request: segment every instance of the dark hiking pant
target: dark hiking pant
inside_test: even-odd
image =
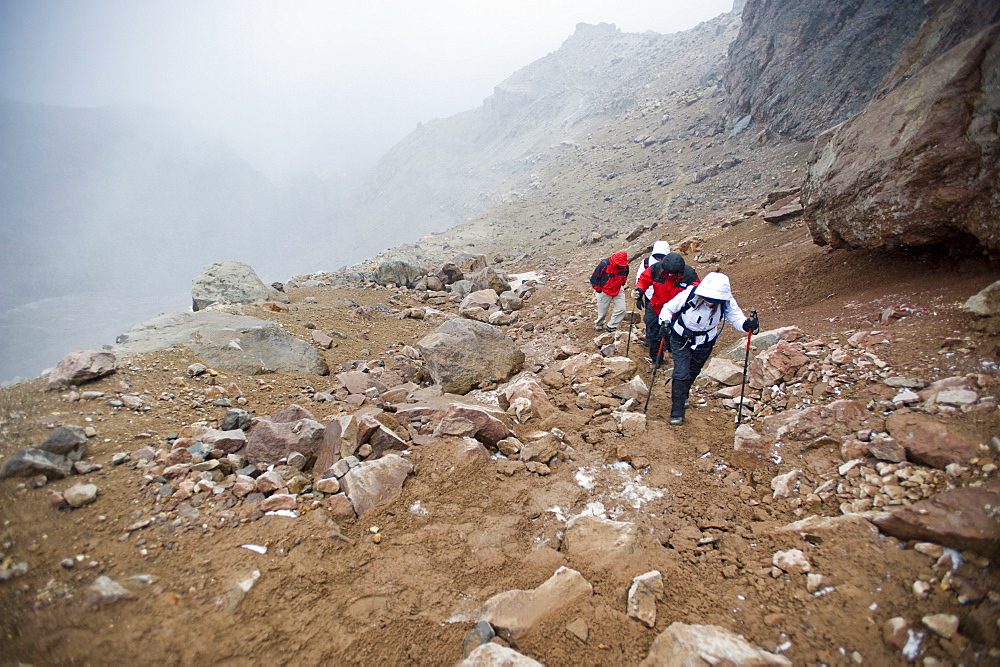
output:
[[[660,327],[658,315],[647,302],[644,312],[644,317],[646,341],[649,348],[649,355],[651,360],[655,363],[658,349],[660,344]],[[669,351],[665,344],[664,354]]]
[[[692,350],[689,340],[675,332],[671,331],[669,342],[674,364],[672,376],[672,395],[671,418],[679,417],[683,419],[685,412],[685,403],[687,402],[691,386],[696,378],[711,355],[715,340],[700,345]]]

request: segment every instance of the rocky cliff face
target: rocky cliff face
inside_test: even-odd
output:
[[[743,11],[743,26],[730,47],[724,85],[728,93],[727,114],[730,120],[750,115],[756,123],[775,133],[798,139],[808,139],[861,111],[871,98],[879,81],[895,66],[901,52],[920,27],[927,14],[925,3],[920,0],[890,3],[883,0],[825,0],[817,2],[801,2],[797,0],[749,0]]]
[[[873,248],[888,245],[923,245],[945,241],[967,248],[969,238],[990,251],[1000,250],[1000,228],[995,217],[1000,201],[1000,144],[997,133],[997,120],[1000,116],[1000,7],[995,2],[970,0],[933,5],[933,14],[879,88],[877,96],[862,113],[819,137],[811,157],[808,178],[803,188],[803,202],[814,240],[823,245]]]

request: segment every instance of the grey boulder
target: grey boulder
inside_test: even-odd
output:
[[[482,322],[465,319],[453,319],[442,324],[435,331],[419,341],[417,346],[435,383],[440,384],[444,392],[463,395],[484,381],[502,382],[521,369],[525,356],[521,349],[497,327]]]
[[[120,343],[112,349],[119,354],[145,353],[178,345],[186,346],[214,366],[251,375],[280,371],[303,371],[325,376],[329,371],[326,361],[312,346],[288,333],[275,323],[254,317],[238,316],[216,311],[202,311],[194,313],[170,312],[134,327],[119,338]]]
[[[199,311],[213,304],[251,303],[257,301],[279,301],[285,303],[289,301],[287,295],[264,283],[248,264],[228,260],[207,265],[192,281],[192,306],[194,311]]]

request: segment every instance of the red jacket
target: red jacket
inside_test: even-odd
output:
[[[602,292],[610,296],[616,296],[627,281],[629,271],[627,251],[617,251],[609,257],[600,262],[590,278],[590,282],[595,291]]]
[[[653,308],[654,312],[659,314],[663,305],[690,285],[696,285],[700,282],[692,267],[686,266],[684,271],[680,273],[669,273],[653,270],[658,264],[652,264],[640,274],[636,287],[645,294],[651,285],[653,289],[653,295],[649,299],[649,306]]]

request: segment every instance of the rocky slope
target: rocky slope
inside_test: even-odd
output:
[[[699,271],[724,263],[742,304],[760,309],[765,328],[789,325],[784,341],[753,356],[746,425],[758,438],[734,433],[733,371],[697,389],[684,427],[667,427],[666,370],[661,369],[645,416],[634,392],[650,382],[641,342],[619,334],[594,337],[587,274],[613,248],[643,249],[661,230],[642,233],[631,242],[602,240],[561,253],[559,266],[524,263],[547,274],[522,291],[522,309],[509,299],[502,332],[525,353],[520,376],[453,397],[425,385],[439,378],[418,350],[441,323],[475,311],[450,292],[287,284],[291,304],[265,303],[223,309],[277,321],[287,334],[312,342],[335,376],[282,372],[253,376],[210,365],[182,345],[120,358],[116,372],[67,390],[47,392],[43,380],[0,392],[4,462],[19,448],[67,442],[56,425],[78,426],[90,438],[72,439],[58,451],[83,451],[70,478],[15,477],[0,482],[6,582],[0,583],[3,653],[20,661],[131,660],[138,642],[147,654],[172,661],[456,662],[484,636],[475,624],[485,619],[498,642],[546,664],[630,662],[679,650],[678,632],[709,653],[740,636],[767,661],[902,663],[912,658],[986,665],[997,658],[996,520],[980,513],[996,484],[996,336],[980,334],[958,304],[989,280],[989,267],[970,263],[959,275],[944,256],[818,249],[801,223],[784,228],[753,219],[722,225],[698,218],[703,227]],[[936,530],[920,518],[959,510],[974,524]],[[728,331],[723,345],[746,340]],[[927,281],[911,280],[915,263]]]
[[[358,271],[299,275],[282,286],[289,300],[212,307],[189,315],[195,327],[150,351],[121,352],[113,371],[96,356],[73,377],[68,364],[49,377],[0,392],[0,450],[5,472],[27,473],[1,480],[0,649],[21,662],[136,661],[137,652],[174,662],[457,663],[485,640],[483,651],[509,649],[546,664],[663,664],[695,646],[700,660],[764,663],[993,664],[1000,658],[997,554],[1000,549],[997,388],[1000,384],[996,318],[971,314],[961,304],[998,278],[994,265],[975,253],[959,260],[940,247],[866,250],[817,246],[805,221],[773,215],[803,179],[809,144],[720,126],[726,97],[709,81],[684,91],[672,85],[636,89],[637,106],[610,108],[583,143],[536,167],[536,185],[480,217],[399,247],[359,266]],[[743,308],[756,307],[772,337],[754,339],[741,427],[734,424],[746,337],[727,328],[682,428],[668,426],[669,360],[653,381],[640,335],[594,333],[592,291],[585,280],[598,260],[619,249],[637,257],[659,238],[671,241],[699,271],[724,270]],[[244,365],[257,349],[290,340],[332,374]],[[505,291],[503,271],[536,272],[533,280]],[[665,114],[683,130],[659,135]],[[466,340],[456,333],[484,329],[491,334]]]

